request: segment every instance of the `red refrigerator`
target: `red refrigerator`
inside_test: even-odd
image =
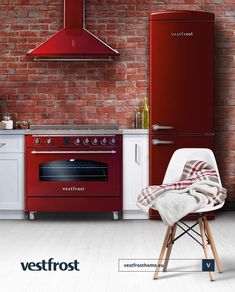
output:
[[[192,11],[164,11],[166,12],[152,13],[150,16],[150,185],[161,184],[170,158],[174,151],[179,148],[190,147],[200,147],[213,148],[213,49],[214,27],[214,14],[206,12]],[[150,216],[153,219],[156,214],[151,209]]]

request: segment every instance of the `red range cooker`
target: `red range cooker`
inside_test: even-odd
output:
[[[122,134],[105,134],[105,132],[96,134],[90,131],[90,134],[66,135],[31,134],[26,136],[26,155],[25,159],[26,171],[26,210],[29,211],[30,219],[34,219],[35,212],[72,212],[89,211],[113,212],[113,218],[118,220],[118,212],[122,211]]]

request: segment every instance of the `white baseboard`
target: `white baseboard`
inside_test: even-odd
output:
[[[24,219],[26,218],[25,213],[24,211],[20,210],[1,210],[0,213],[0,220],[3,219],[8,219],[6,220],[13,219]]]
[[[146,215],[143,211],[139,210],[124,210],[123,213],[123,219],[149,219],[149,217],[147,213]]]

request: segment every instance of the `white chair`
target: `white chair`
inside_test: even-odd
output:
[[[161,251],[154,276],[154,280],[158,278],[161,267],[166,272],[172,248],[173,243],[182,236],[186,234],[190,236],[200,244],[203,248],[206,260],[209,258],[208,245],[210,245],[215,261],[217,266],[218,272],[222,273],[222,269],[221,265],[216,248],[209,225],[205,213],[207,212],[216,210],[220,208],[224,205],[224,202],[214,207],[206,207],[193,213],[197,213],[197,222],[191,226],[190,226],[181,220],[172,226],[168,227],[166,232]],[[163,182],[163,184],[173,183],[180,180],[183,168],[185,164],[188,160],[199,160],[204,161],[211,165],[215,169],[217,173],[220,185],[221,185],[220,177],[216,161],[213,153],[210,149],[204,148],[181,148],[174,152],[170,161],[167,168]],[[177,226],[179,227],[184,231],[175,238]],[[202,242],[198,241],[190,232],[191,231],[200,236]],[[200,234],[193,229],[196,225],[199,225]],[[210,280],[214,280],[213,272],[209,272]]]

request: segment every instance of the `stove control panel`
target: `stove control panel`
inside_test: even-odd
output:
[[[107,135],[103,136],[99,135],[95,136],[42,136],[44,135],[36,136],[27,136],[27,146],[46,147],[98,147],[102,147],[121,146],[121,135],[117,134],[119,135]]]

